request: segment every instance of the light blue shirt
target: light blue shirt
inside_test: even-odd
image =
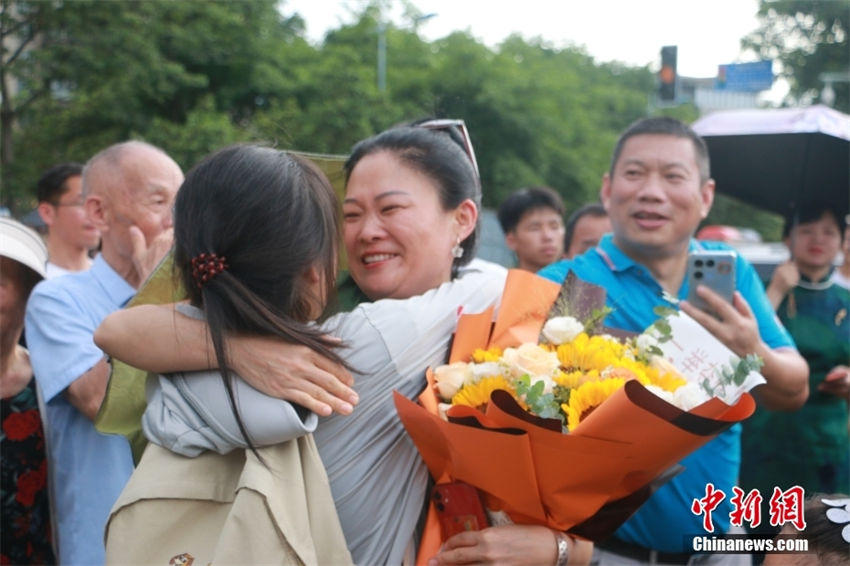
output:
[[[657,491],[616,533],[617,538],[656,550],[676,553],[691,550],[683,547],[686,537],[704,534],[702,516],[691,513],[692,501],[705,496],[706,484],[710,482],[727,496],[712,514],[715,532],[725,533],[730,525],[732,487],[736,485],[740,463],[740,445],[741,425],[737,424],[682,460],[685,470]],[[562,283],[570,271],[583,280],[600,285],[606,289],[606,304],[613,309],[604,322],[607,326],[632,331],[641,331],[657,320],[652,308],[659,305],[672,306],[662,298],[662,288],[646,267],[629,258],[615,245],[611,234],[606,234],[597,247],[571,260],[561,260],[541,270],[538,275]],[[794,347],[794,342],[777,318],[764,292],[764,288],[751,264],[738,254],[736,264],[736,288],[748,303],[756,319],[762,340],[771,348]],[[731,250],[729,246],[723,243],[691,240],[690,250]],[[678,291],[677,299],[686,299],[688,292],[687,278]]]
[[[133,470],[133,461],[128,441],[122,436],[105,435],[96,431],[92,422],[68,402],[62,393],[67,387],[101,360],[105,354],[93,343],[93,333],[107,315],[123,306],[135,293],[135,289],[113,270],[100,255],[89,270],[41,282],[34,289],[27,304],[25,325],[26,337],[35,377],[47,404],[46,428],[49,469],[60,564],[95,565],[104,563],[104,526],[110,510]]]

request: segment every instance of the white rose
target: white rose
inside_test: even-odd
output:
[[[493,377],[502,375],[502,366],[497,362],[483,362],[481,363],[471,364],[472,378],[473,382],[479,381],[485,377]]]
[[[465,383],[473,379],[473,375],[472,370],[466,362],[456,362],[452,364],[439,366],[434,371],[434,377],[440,396],[446,400],[450,400]]]
[[[511,373],[515,377],[519,377],[525,374],[532,376],[552,376],[559,366],[559,361],[555,352],[550,352],[533,343],[526,343],[515,349],[511,348],[505,349],[502,358],[507,365]]]
[[[708,394],[700,387],[697,384],[689,383],[678,388],[673,394],[673,404],[684,411],[688,411],[697,406],[709,400]]]
[[[580,333],[584,331],[584,327],[581,322],[574,318],[569,316],[563,316],[550,319],[546,322],[541,332],[548,342],[554,345],[558,345],[570,342],[576,338]]]
[[[636,338],[635,343],[639,351],[640,355],[647,359],[651,358],[654,354],[652,353],[651,349],[659,347],[659,342],[655,337],[647,333],[643,333]]]
[[[645,386],[647,390],[651,392],[658,397],[671,404],[675,405],[674,400],[673,393],[672,393],[657,386],[652,384],[650,384]]]

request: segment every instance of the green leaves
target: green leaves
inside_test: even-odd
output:
[[[669,341],[672,337],[672,329],[670,325],[668,317],[677,315],[678,311],[672,307],[660,306],[661,305],[654,307],[653,312],[658,318],[652,325],[656,332],[656,339],[661,343]],[[654,348],[657,352],[653,351],[653,353],[661,356],[662,352],[656,348]]]
[[[730,357],[729,363],[715,369],[721,378],[718,384],[712,386],[708,379],[704,379],[700,384],[703,390],[711,396],[720,396],[720,391],[727,387],[733,385],[737,387],[743,385],[747,377],[750,372],[759,372],[764,364],[763,360],[758,356],[754,354],[749,354],[742,359],[735,356]]]
[[[850,0],[815,1],[811,0],[760,0],[758,14],[760,27],[742,40],[742,46],[765,58],[778,59],[781,65],[774,68],[789,81],[791,86],[790,101],[808,104],[814,101],[819,101],[824,83],[820,75],[830,72],[846,75],[850,61]],[[834,85],[835,100],[834,107],[844,112],[850,112],[850,91],[845,82]]]
[[[559,419],[564,426],[565,422],[563,415],[559,411],[559,407],[562,402],[568,402],[569,398],[569,390],[566,391],[566,400],[558,398],[555,393],[544,393],[545,385],[543,380],[537,380],[532,386],[529,375],[523,375],[515,381],[516,390],[518,395],[525,400],[532,413],[542,418]],[[556,386],[554,390],[563,389]]]

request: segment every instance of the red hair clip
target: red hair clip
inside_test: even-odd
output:
[[[192,275],[198,287],[202,288],[207,282],[220,273],[224,271],[229,267],[224,256],[219,257],[216,253],[201,253],[191,260],[192,271]]]

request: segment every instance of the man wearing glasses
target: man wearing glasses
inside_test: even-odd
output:
[[[47,229],[48,261],[46,265],[46,275],[48,279],[71,272],[86,270],[91,266],[90,252],[98,247],[100,239],[100,232],[88,218],[83,205],[81,176],[83,167],[77,163],[63,163],[53,166],[44,172],[37,183],[38,212]]]

